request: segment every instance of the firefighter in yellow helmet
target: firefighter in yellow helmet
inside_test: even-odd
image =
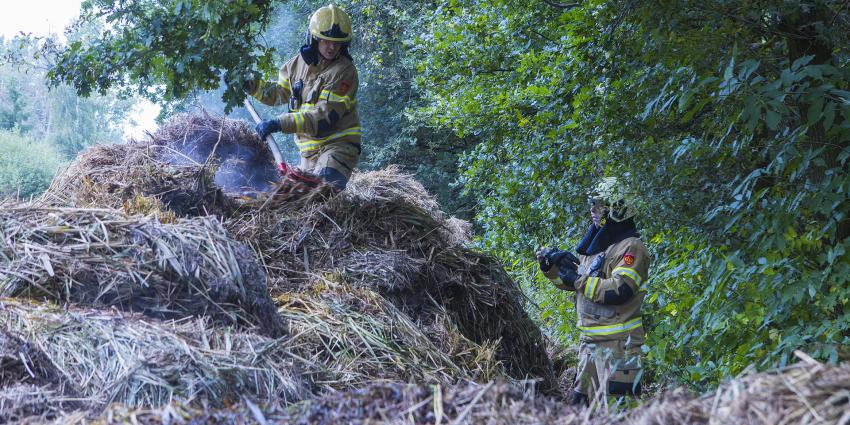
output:
[[[634,200],[616,178],[606,177],[589,193],[591,224],[576,249],[578,258],[567,251],[543,249],[536,254],[543,274],[560,289],[574,292],[580,335],[579,363],[572,400],[573,404],[588,404],[589,398],[598,393],[614,395],[638,395],[640,391],[641,361],[640,357],[644,336],[640,310],[644,298],[650,262],[649,254],[636,229],[634,221],[635,209]]]
[[[301,154],[300,169],[314,174],[337,189],[343,189],[357,164],[361,153],[361,130],[356,105],[356,96],[358,85],[358,74],[348,50],[352,35],[351,20],[341,8],[331,5],[317,9],[311,16],[305,45],[300,49],[300,53],[292,58],[280,68],[278,80],[274,82],[257,79],[247,84],[246,89],[252,96],[267,105],[287,105],[288,110],[279,117],[259,123],[256,130],[261,139],[274,132],[295,133],[295,140]]]

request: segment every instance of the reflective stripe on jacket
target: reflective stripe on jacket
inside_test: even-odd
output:
[[[273,106],[280,105],[289,106],[293,88],[298,81],[302,82],[301,96],[293,111],[288,111],[279,117],[282,131],[296,134],[296,144],[303,155],[307,155],[327,144],[341,142],[345,142],[360,146],[361,138],[359,118],[356,107],[356,94],[359,81],[356,69],[350,60],[342,56],[333,61],[320,60],[317,65],[309,65],[299,53],[280,68],[278,82],[260,81],[256,90],[252,96],[265,104]]]
[[[578,327],[581,333],[581,339],[585,341],[597,341],[617,339],[630,339],[635,344],[642,344],[644,337],[644,333],[641,317],[641,307],[645,294],[650,260],[647,249],[640,239],[631,237],[610,246],[603,253],[591,256],[579,256],[580,262],[579,272],[581,276],[576,282],[576,305],[578,316]],[[604,255],[604,262],[597,276],[591,276],[585,274],[598,255]]]

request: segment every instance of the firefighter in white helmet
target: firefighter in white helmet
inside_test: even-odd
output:
[[[641,361],[640,357],[644,336],[640,310],[644,298],[650,262],[649,254],[635,227],[635,201],[617,178],[606,177],[589,193],[591,225],[576,249],[578,258],[566,251],[543,249],[536,254],[542,271],[559,289],[574,291],[580,335],[579,365],[574,387],[573,404],[588,404],[588,399],[598,392],[613,395],[638,395],[640,391]]]
[[[358,74],[348,50],[352,37],[351,20],[341,8],[331,5],[317,9],[311,16],[305,44],[298,54],[280,67],[278,81],[272,82],[256,79],[246,85],[246,90],[255,98],[268,105],[287,105],[288,110],[279,117],[261,122],[255,127],[261,139],[274,132],[294,133],[301,156],[300,169],[312,173],[337,189],[343,189],[357,164],[361,153],[361,130],[356,105],[356,96],[358,85]]]

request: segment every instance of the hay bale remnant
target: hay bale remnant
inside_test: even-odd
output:
[[[541,388],[555,391],[557,386],[540,331],[523,309],[521,291],[495,259],[468,248],[466,229],[440,211],[436,202],[413,177],[392,168],[380,171],[354,174],[345,192],[320,202],[300,200],[272,204],[263,211],[250,210],[226,224],[235,238],[255,247],[273,276],[272,292],[308,291],[320,283],[316,276],[339,275],[353,285],[371,288],[392,302],[399,310],[427,330],[438,329],[432,325],[439,320],[450,320],[464,337],[479,345],[496,344],[496,358],[509,375],[517,379],[534,378],[541,380]],[[440,337],[439,333],[433,333],[431,339]]]
[[[4,298],[0,303],[0,332],[13,334],[30,346],[39,347],[39,364],[46,366],[57,379],[47,379],[38,383],[50,386],[57,393],[64,393],[70,387],[87,410],[98,411],[110,403],[121,403],[131,406],[164,406],[176,399],[185,401],[204,400],[219,406],[238,401],[244,396],[263,401],[299,401],[309,393],[309,387],[301,378],[302,363],[289,353],[288,346],[266,336],[213,326],[207,319],[184,319],[177,321],[151,321],[140,315],[72,307],[67,309]],[[27,383],[24,376],[13,377],[11,382]]]
[[[54,419],[63,411],[79,409],[82,405],[77,402],[72,389],[67,383],[65,377],[60,373],[43,352],[11,332],[0,327],[0,423],[14,423],[29,417],[36,417],[44,419]]]
[[[209,316],[224,323],[241,323],[259,327],[269,335],[278,336],[285,334],[285,328],[268,293],[265,273],[251,249],[230,238],[217,220],[207,217],[183,219],[171,224],[164,224],[154,219],[127,216],[117,211],[88,209],[37,208],[26,205],[14,205],[0,210],[0,253],[6,260],[0,264],[0,296],[12,296],[98,306],[113,306],[126,311],[137,311],[156,318],[176,318],[188,316]]]
[[[254,196],[258,192],[268,191],[279,178],[271,153],[244,121],[222,119],[205,114],[176,114],[147,140],[113,145],[99,145],[82,152],[66,171],[56,179],[40,201],[49,205],[124,209],[129,213],[170,213],[176,216],[228,215],[239,207],[236,196]]]

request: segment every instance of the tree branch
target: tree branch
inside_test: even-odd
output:
[[[553,7],[569,10],[573,9],[577,7],[581,6],[581,4],[577,2],[569,3],[561,3],[550,0],[543,0],[544,2],[545,3]]]

